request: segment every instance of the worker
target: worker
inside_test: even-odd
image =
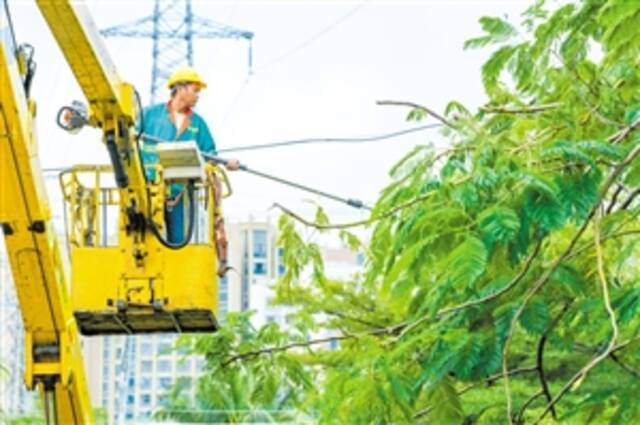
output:
[[[190,67],[182,67],[175,70],[167,81],[167,86],[170,91],[170,99],[165,103],[155,104],[145,109],[139,126],[143,134],[143,142],[142,157],[147,178],[151,180],[156,176],[152,166],[158,162],[158,156],[153,147],[158,139],[177,142],[184,141],[195,141],[201,152],[209,154],[216,154],[216,148],[214,139],[204,119],[193,110],[198,101],[201,90],[208,86],[196,71]],[[165,217],[167,228],[167,240],[171,243],[181,243],[185,240],[184,209],[184,185],[172,184],[165,211]],[[239,169],[241,163],[236,159],[231,159],[226,163],[226,168],[231,171]],[[152,137],[145,139],[144,134]]]

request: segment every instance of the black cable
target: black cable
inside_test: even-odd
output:
[[[186,246],[191,240],[193,236],[195,225],[195,200],[194,185],[193,181],[190,181],[187,186],[187,193],[189,197],[189,224],[187,234],[181,243],[173,243],[164,238],[158,229],[149,212],[148,223],[151,231],[161,244],[167,248],[174,250],[180,249]]]
[[[15,32],[12,20],[11,14],[8,3],[8,0],[3,0],[4,5],[6,14],[13,43],[13,47],[14,51],[12,53],[15,55],[17,55],[18,44],[17,43]]]
[[[138,107],[140,118],[140,131],[136,134],[135,138],[136,146],[138,153],[138,159],[142,170],[143,176],[145,183],[147,183],[146,171],[144,166],[144,162],[142,156],[142,150],[140,144],[140,140],[144,132],[144,113],[142,104],[141,97],[138,91],[134,87],[134,94]]]
[[[224,153],[251,150],[255,150],[272,148],[302,144],[321,143],[363,143],[379,141],[429,129],[438,128],[443,126],[443,124],[437,123],[435,124],[430,124],[380,135],[374,136],[355,138],[312,138],[287,141],[264,144],[243,146],[239,147],[222,149],[218,150],[219,153]]]

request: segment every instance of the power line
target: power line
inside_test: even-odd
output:
[[[281,55],[261,66],[255,73],[265,70],[303,49],[318,39],[338,26],[349,18],[365,5],[365,4],[371,0],[364,0],[364,1],[350,10],[345,14],[317,33],[301,43]]]
[[[412,128],[375,136],[355,138],[312,138],[286,141],[264,144],[250,145],[238,147],[222,149],[219,149],[218,152],[223,153],[265,149],[296,145],[316,143],[364,143],[381,141],[408,134],[441,127],[443,126],[443,124],[437,123]]]
[[[363,143],[381,141],[420,131],[442,127],[444,124],[436,123],[415,127],[410,129],[402,130],[380,135],[367,137],[355,138],[312,138],[295,140],[253,145],[222,149],[217,150],[220,153],[225,153],[242,151],[266,149],[303,144],[320,143],[341,143],[350,144]],[[59,167],[49,167],[43,168],[43,173],[57,173],[69,169],[69,166]]]

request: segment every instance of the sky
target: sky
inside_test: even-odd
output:
[[[449,100],[457,100],[474,109],[485,102],[479,69],[491,50],[463,50],[464,40],[480,35],[480,16],[507,16],[516,19],[531,2],[514,0],[386,1],[365,0],[211,1],[192,1],[195,15],[253,32],[253,69],[249,71],[247,42],[232,40],[199,40],[195,42],[195,66],[210,85],[202,94],[197,110],[209,124],[219,149],[299,139],[329,137],[368,137],[411,128],[417,124],[406,122],[407,108],[375,105],[378,100],[412,101],[442,112]],[[237,153],[233,155],[249,167],[344,197],[360,199],[372,205],[382,188],[389,183],[388,170],[416,144],[447,145],[438,130],[429,130],[384,141],[360,144],[316,144]],[[83,96],[35,3],[15,0],[10,5],[18,41],[35,45],[38,68],[31,93],[38,104],[37,121],[42,165],[46,168],[109,161],[98,131],[87,127],[78,135],[68,135],[54,124],[59,107]],[[278,213],[270,208],[275,201],[311,218],[317,203],[323,206],[334,223],[364,218],[367,214],[341,204],[239,172],[229,173],[235,194],[223,204],[229,221],[275,219]],[[104,41],[122,78],[134,84],[148,104],[152,60],[150,40],[111,38]],[[125,23],[151,14],[153,1],[91,0],[86,2],[99,29]],[[420,124],[435,123],[429,118]]]

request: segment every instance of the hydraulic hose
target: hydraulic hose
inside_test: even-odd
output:
[[[187,193],[189,197],[189,223],[186,236],[183,241],[176,243],[171,242],[164,238],[158,229],[156,224],[151,217],[149,212],[148,223],[151,231],[161,244],[167,248],[174,250],[180,249],[186,246],[192,239],[195,227],[195,211],[196,207],[195,203],[194,182],[190,180],[187,186]]]

